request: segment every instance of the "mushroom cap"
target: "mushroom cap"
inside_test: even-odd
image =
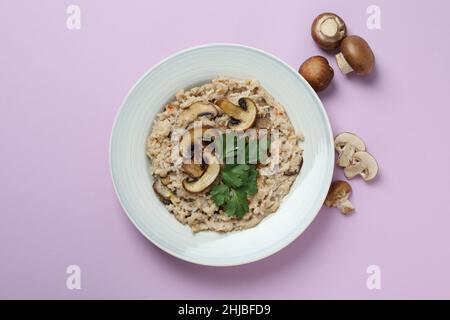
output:
[[[346,178],[351,179],[359,174],[365,181],[369,181],[373,179],[377,175],[378,171],[378,164],[375,158],[369,153],[364,151],[359,151],[361,152],[356,152],[353,156],[352,162],[349,166],[344,169],[344,174]]]
[[[344,132],[337,135],[336,134],[335,141],[335,147],[338,152],[343,150],[342,149],[345,145],[350,144],[354,146],[358,151],[364,151],[366,148],[364,141],[355,134],[350,132]]]
[[[204,191],[210,187],[214,182],[218,176],[220,172],[220,165],[218,160],[215,156],[208,152],[205,152],[203,156],[205,161],[208,165],[208,166],[202,175],[198,179],[192,180],[187,178],[183,180],[182,184],[185,190],[191,193],[199,193]]]
[[[343,19],[334,13],[327,12],[319,15],[315,18],[312,24],[311,29],[311,36],[318,46],[325,50],[332,50],[337,48],[341,42],[345,37],[347,33],[346,25]]]
[[[244,130],[248,129],[254,125],[256,118],[257,113],[257,109],[256,105],[252,99],[248,98],[239,98],[239,105],[235,105],[235,104],[227,100],[223,99],[216,101],[216,105],[232,118],[228,123],[229,127],[234,130]]]
[[[348,198],[352,192],[352,188],[351,188],[350,184],[345,181],[337,180],[339,181],[334,181],[331,185],[325,201],[326,206],[330,207],[337,203],[337,202],[348,199]]]
[[[301,65],[299,69],[299,73],[303,76],[316,92],[319,92],[323,90],[328,87],[334,76],[334,71],[325,57],[321,56],[314,56],[309,58]]]
[[[341,46],[341,52],[347,62],[355,72],[359,75],[365,75],[369,74],[373,70],[375,62],[375,58],[372,50],[366,41],[362,38],[358,36],[348,36],[342,41]]]

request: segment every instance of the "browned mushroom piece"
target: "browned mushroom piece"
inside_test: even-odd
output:
[[[185,127],[195,120],[199,117],[204,116],[213,117],[217,116],[218,112],[217,108],[211,103],[199,102],[195,102],[181,112],[178,118],[178,120],[181,126]]]
[[[316,92],[319,92],[327,88],[334,76],[334,71],[325,57],[321,56],[314,56],[307,59],[299,68],[299,72],[307,81]]]
[[[311,28],[311,34],[313,39],[319,47],[325,50],[332,50],[338,48],[341,42],[345,37],[347,33],[346,26],[344,20],[337,15],[336,14],[327,12],[328,13],[323,13],[316,17],[313,22]]]
[[[184,163],[182,166],[182,170],[189,175],[194,178],[199,178],[203,174],[205,170],[203,166],[201,164],[191,163]]]
[[[175,203],[179,202],[179,198],[175,196],[175,195],[167,186],[163,185],[161,181],[157,178],[152,185],[153,189],[160,200],[165,204]]]
[[[196,179],[187,178],[181,183],[186,191],[192,193],[199,193],[204,191],[208,189],[214,182],[218,176],[220,172],[220,164],[217,158],[211,153],[207,152],[203,153],[204,160],[208,166],[201,176]]]
[[[374,67],[375,62],[375,58],[372,50],[366,41],[362,38],[358,36],[348,36],[342,41],[341,46],[341,52],[336,55],[336,60],[339,67],[344,74],[347,74],[354,71],[357,75],[367,75],[371,73]]]
[[[185,157],[192,156],[192,146],[196,144],[200,146],[202,142],[210,142],[220,136],[220,130],[213,128],[209,126],[203,126],[199,127],[194,127],[188,130],[182,137],[179,144],[180,148],[180,154]],[[200,151],[200,147],[198,151]]]
[[[253,126],[255,122],[257,113],[257,108],[255,102],[249,98],[240,98],[237,105],[229,101],[224,99],[216,101],[216,105],[232,118],[228,122],[228,128],[235,130],[246,130]]]
[[[324,204],[328,207],[336,207],[345,215],[349,214],[355,210],[351,203],[348,199],[352,192],[352,188],[351,188],[350,184],[344,181],[334,181],[331,185],[327,196]]]

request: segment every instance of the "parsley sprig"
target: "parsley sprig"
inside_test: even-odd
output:
[[[210,194],[214,202],[217,206],[222,207],[227,215],[241,218],[249,211],[248,200],[247,198],[253,196],[257,193],[257,180],[258,172],[255,164],[249,164],[250,155],[248,140],[244,140],[244,144],[239,144],[239,137],[226,135],[223,135],[220,143],[216,144],[222,151],[222,157],[226,163],[221,171],[222,182],[213,187]],[[234,147],[229,150],[225,150],[225,139],[235,139]],[[237,164],[238,152],[245,152],[245,164]],[[268,143],[266,142],[263,148],[268,148]],[[241,145],[244,145],[244,150],[239,150]],[[234,163],[230,163],[230,158],[235,160]],[[259,158],[259,152],[257,156]]]
[[[243,217],[249,210],[247,197],[254,196],[257,192],[257,185],[256,181],[258,173],[255,165],[241,164],[226,164],[223,170],[221,171],[222,183],[215,185],[210,193],[214,202],[218,207],[223,206],[226,214],[230,216],[236,216],[239,218]]]

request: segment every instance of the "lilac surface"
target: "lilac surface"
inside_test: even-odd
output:
[[[450,2],[445,0],[415,3],[404,1],[223,1],[216,4],[210,1],[74,1],[82,10],[82,30],[71,31],[66,28],[66,8],[72,1],[2,1],[0,5],[0,188],[0,298],[364,298],[450,298],[450,212],[445,203],[449,196],[450,154],[448,147],[450,116],[447,96],[449,88],[448,37],[447,18]],[[309,35],[309,26],[315,15],[324,11],[336,11],[347,21],[350,33],[364,36],[373,47],[377,60],[375,75],[365,79],[343,76],[329,55],[336,72],[332,87],[321,95],[335,132],[354,131],[366,141],[369,151],[378,159],[381,169],[379,179],[369,184],[356,180],[352,181],[354,192],[352,199],[358,212],[346,218],[334,210],[323,209],[307,231],[291,245],[274,256],[253,264],[230,268],[203,267],[180,261],[162,252],[140,235],[123,212],[114,193],[108,167],[108,143],[114,117],[124,96],[141,74],[164,57],[183,48],[211,42],[233,42],[260,48],[276,55],[296,68],[309,56],[324,53],[315,46]],[[75,263],[82,268],[82,290],[66,290],[65,267]],[[372,264],[380,265],[382,273],[382,290],[366,289],[366,267]],[[366,26],[366,8],[371,4],[380,5],[382,15],[382,30],[369,30]],[[342,171],[336,170],[336,177],[342,177]]]

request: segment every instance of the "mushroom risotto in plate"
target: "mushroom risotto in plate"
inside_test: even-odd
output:
[[[223,232],[246,229],[253,227],[270,214],[276,212],[298,174],[302,164],[302,150],[299,142],[303,140],[301,132],[296,132],[284,109],[260,84],[257,80],[244,80],[225,77],[216,77],[212,82],[177,92],[175,100],[165,105],[163,110],[157,114],[146,143],[146,153],[150,160],[151,173],[154,177],[153,190],[178,221],[189,226],[195,232],[208,230]],[[234,152],[239,149],[238,141],[242,141],[243,160],[239,163]],[[234,139],[229,145],[233,156],[231,162],[229,148],[218,148],[230,137]],[[255,146],[256,152],[252,153],[250,146]],[[198,138],[193,134],[196,130],[199,134]],[[250,153],[256,155],[250,160]],[[200,154],[194,162],[195,154]],[[198,152],[192,152],[195,146]]]
[[[149,70],[137,81],[124,100],[115,120],[110,143],[110,166],[114,187],[121,205],[132,223],[148,240],[163,250],[181,259],[205,265],[224,266],[236,265],[258,260],[279,251],[299,236],[314,219],[322,206],[330,186],[334,165],[334,139],[326,113],[316,93],[298,72],[274,56],[257,49],[231,44],[212,44],[183,50],[165,59]]]

